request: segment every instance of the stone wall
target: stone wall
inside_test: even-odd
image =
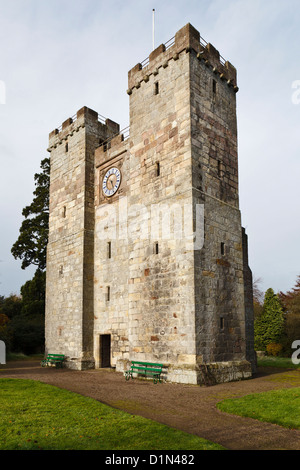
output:
[[[129,358],[128,297],[129,282],[128,277],[130,259],[129,258],[127,232],[127,220],[125,216],[127,212],[127,190],[130,171],[130,154],[128,150],[128,141],[123,141],[120,135],[110,141],[109,145],[98,148],[95,153],[95,163],[96,167],[95,178],[95,250],[94,273],[94,354],[97,367],[101,366],[100,335],[111,335],[111,366],[115,367],[119,359]],[[118,168],[121,173],[121,183],[117,193],[112,197],[106,198],[102,190],[102,182],[106,172],[112,167]]]
[[[246,349],[244,271],[242,230],[238,196],[238,171],[236,105],[236,74],[232,65],[226,63],[234,78],[228,80],[218,52],[213,46],[208,45],[203,55],[194,50],[190,51],[191,71],[191,105],[193,180],[194,197],[198,204],[204,204],[205,236],[203,248],[195,253],[196,322],[197,344],[197,362],[207,364],[230,362],[237,361],[237,365],[246,359]],[[220,370],[227,369],[212,367],[211,373],[221,374]],[[248,371],[251,376],[251,370],[248,362]]]
[[[251,272],[248,266],[246,238],[243,234],[239,207],[236,106],[236,69],[210,44],[204,44],[197,30],[189,24],[177,32],[169,47],[161,45],[151,53],[147,64],[137,64],[128,74],[128,93],[130,101],[130,138],[118,135],[119,127],[114,121],[99,122],[97,113],[87,108],[78,111],[76,120],[68,119],[59,130],[50,133],[51,169],[50,202],[50,228],[47,268],[46,347],[48,352],[60,352],[68,355],[68,366],[78,368],[103,366],[103,346],[105,337],[110,340],[109,365],[120,371],[125,370],[132,359],[164,363],[166,380],[185,383],[208,384],[250,377],[253,360],[253,307],[251,303]],[[103,185],[106,172],[115,167],[121,176],[120,185],[114,194],[104,194]]]
[[[129,300],[130,350],[131,359],[155,361],[170,363],[193,363],[195,358],[194,290],[193,281],[193,250],[189,234],[192,230],[192,220],[184,219],[186,205],[190,207],[192,203],[190,130],[189,59],[185,51],[179,52],[175,45],[168,52],[161,46],[150,55],[149,64],[144,71],[146,78],[139,83],[140,72],[129,71],[129,85],[136,83],[130,94],[131,163],[130,180],[130,206],[141,204],[140,223],[146,225],[148,233],[145,238],[131,237],[129,248],[130,252],[129,277]]]

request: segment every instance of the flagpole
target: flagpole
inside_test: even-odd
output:
[[[152,48],[154,51],[155,47],[155,9],[153,9],[153,19],[152,24],[153,22],[152,27]]]

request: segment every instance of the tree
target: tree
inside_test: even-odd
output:
[[[265,295],[262,313],[255,321],[254,325],[255,345],[255,350],[266,350],[268,344],[275,343],[277,344],[282,342],[284,337],[284,323],[283,310],[279,298],[279,296],[274,293],[273,289],[269,288],[266,292]]]
[[[21,314],[22,308],[22,301],[21,297],[11,294],[10,296],[5,298],[4,296],[0,296],[0,340],[4,341],[6,345],[6,350],[10,352],[12,344],[13,332],[11,326],[13,319],[17,317]]]
[[[44,347],[45,309],[45,272],[37,269],[33,279],[26,282],[21,288],[21,296],[11,295],[7,297],[0,296],[0,340],[4,340],[8,352],[22,352],[26,354],[38,353],[43,351]]]
[[[21,288],[21,296],[18,303],[15,299],[8,299],[0,298],[0,309],[11,319],[7,327],[10,334],[12,351],[28,354],[42,351],[44,346],[44,324],[45,302],[45,281],[46,253],[48,238],[49,210],[50,161],[48,157],[41,161],[41,172],[34,175],[35,186],[33,202],[22,210],[22,214],[25,218],[21,224],[19,236],[17,240],[12,247],[11,251],[14,257],[22,260],[22,269],[26,269],[28,266],[33,265],[37,266],[33,279],[25,283]]]
[[[34,175],[35,185],[34,198],[31,204],[23,209],[22,214],[25,218],[22,223],[20,229],[19,237],[12,247],[11,251],[15,259],[22,259],[22,269],[26,269],[30,265],[36,265],[42,272],[46,267],[46,252],[48,237],[49,209],[49,196],[50,174],[50,159],[46,158],[41,161],[41,172]]]
[[[22,314],[18,316],[13,318],[9,324],[9,329],[11,337],[11,350],[15,352],[21,352],[25,354],[30,354],[39,353],[43,351],[44,347],[44,324],[43,319],[38,316],[29,316]]]
[[[11,294],[11,295],[7,297],[1,296],[0,301],[0,314],[2,314],[6,316],[10,319],[20,314],[22,309],[22,299],[21,297],[14,294]]]
[[[9,349],[11,341],[11,337],[8,325],[9,325],[10,320],[9,319],[5,314],[1,313],[0,314],[0,339],[2,342],[3,340],[5,344],[7,349]]]
[[[254,318],[257,319],[262,313],[263,307],[264,293],[260,290],[259,285],[262,281],[261,278],[254,278],[253,283],[253,300],[254,314]]]
[[[300,274],[297,278],[295,286],[291,290],[286,293],[280,292],[279,296],[283,305],[284,310],[287,314],[292,313],[300,316]]]
[[[38,269],[37,269],[33,278],[25,283],[21,288],[22,304],[22,314],[29,316],[34,316],[44,314],[45,308],[45,301],[46,273]]]
[[[286,334],[285,351],[287,355],[291,355],[292,351],[291,347],[293,342],[300,339],[300,274],[297,278],[295,286],[289,291],[285,293],[280,292],[279,296],[282,304],[285,317],[285,332]]]

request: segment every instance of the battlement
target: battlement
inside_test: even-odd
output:
[[[47,150],[50,152],[54,148],[63,143],[63,141],[67,141],[69,136],[72,136],[76,132],[88,125],[94,126],[99,130],[101,135],[103,135],[103,140],[118,133],[120,128],[119,124],[99,114],[95,111],[87,107],[82,107],[77,113],[63,122],[61,126],[53,130],[49,135],[49,147]]]
[[[138,89],[143,81],[147,82],[151,74],[158,75],[160,67],[167,68],[169,60],[178,60],[181,53],[189,53],[193,50],[197,55],[198,60],[203,61],[207,67],[210,67],[214,73],[219,75],[222,80],[227,81],[228,86],[232,86],[235,92],[238,92],[237,81],[237,75],[235,67],[221,56],[219,52],[212,44],[208,43],[201,37],[199,32],[189,23],[176,33],[176,35],[164,44],[162,44],[152,51],[149,57],[142,62],[133,67],[128,73],[128,88],[127,92],[130,96],[134,88]]]

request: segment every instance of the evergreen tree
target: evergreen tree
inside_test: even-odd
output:
[[[21,352],[28,354],[43,352],[44,347],[45,309],[45,278],[46,273],[38,269],[33,278],[25,283],[21,288],[21,296],[12,295],[6,298],[0,295],[0,340],[4,340],[8,352]]]
[[[278,296],[274,292],[271,288],[266,291],[264,301],[262,313],[260,317],[255,320],[254,328],[255,340],[255,350],[265,350],[268,344],[275,343],[281,343],[284,335],[284,320],[282,307]]]
[[[37,269],[33,278],[25,283],[21,288],[22,304],[22,314],[33,317],[32,316],[44,314],[45,308],[45,293],[46,273],[38,269]]]
[[[34,174],[35,185],[34,198],[31,204],[23,209],[22,214],[25,218],[21,224],[19,237],[12,247],[11,251],[15,259],[22,259],[22,269],[26,269],[30,265],[36,265],[42,272],[46,267],[46,251],[48,236],[49,208],[49,195],[50,173],[50,158],[44,158],[41,163],[42,172]]]
[[[6,313],[10,320],[7,328],[10,334],[10,347],[12,351],[20,351],[27,354],[43,351],[44,345],[45,284],[46,253],[48,238],[49,208],[50,162],[50,158],[45,158],[41,163],[41,172],[34,175],[35,186],[33,202],[24,208],[22,212],[24,219],[21,225],[18,238],[12,247],[11,251],[14,257],[22,260],[22,269],[26,269],[29,265],[35,265],[37,268],[33,278],[25,283],[21,288],[20,304],[12,301],[13,299],[0,299],[0,312]],[[16,312],[16,307],[20,309]]]

